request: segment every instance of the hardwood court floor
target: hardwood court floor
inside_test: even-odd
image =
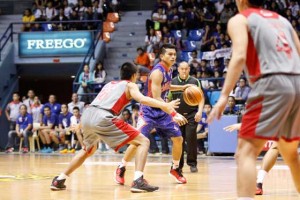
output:
[[[176,184],[168,174],[171,158],[170,156],[149,156],[147,165],[145,171],[145,178],[152,184],[160,187],[159,192],[134,194],[129,191],[133,176],[134,167],[131,162],[127,168],[126,175],[126,182],[125,186],[120,186],[114,183],[113,178],[113,173],[120,160],[122,155],[112,154],[97,154],[87,160],[83,166],[76,171],[66,182],[67,190],[55,192],[49,189],[52,178],[63,170],[71,159],[72,155],[65,155],[15,154],[9,155],[2,153],[0,156],[0,200],[46,200],[50,199],[57,200],[108,200],[112,199],[153,200],[191,200],[195,199],[208,200],[231,200],[235,199],[235,170],[236,172],[235,162],[232,157],[227,158],[217,157],[199,157],[198,162],[199,173],[191,174],[188,167],[184,167],[184,174],[188,180],[188,184],[182,185]],[[256,199],[265,200],[294,200],[298,199],[297,194],[294,188],[289,172],[283,162],[279,160],[274,168],[266,178],[264,186],[265,195],[256,197]],[[256,162],[259,165],[261,161]]]

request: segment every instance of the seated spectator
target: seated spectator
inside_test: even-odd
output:
[[[83,71],[80,75],[79,78],[79,82],[81,85],[82,90],[83,88],[83,95],[82,99],[85,103],[87,101],[92,102],[93,99],[87,94],[92,92],[92,86],[90,85],[93,81],[93,73],[91,72],[88,64],[85,64],[84,67]]]
[[[156,30],[161,30],[163,26],[166,26],[167,20],[167,15],[163,13],[163,8],[161,7],[159,8],[158,8],[157,12],[154,12],[152,16],[152,19],[146,21],[146,27],[148,32],[150,28],[154,28]]]
[[[64,16],[65,16],[69,19],[71,14],[73,11],[71,7],[69,5],[68,0],[63,0],[63,2]]]
[[[94,74],[94,83],[97,83],[94,86],[95,92],[100,92],[102,88],[105,84],[106,75],[107,75],[102,62],[100,61],[96,64],[95,68],[93,76]]]
[[[103,10],[102,6],[103,2],[102,0],[100,5],[98,0],[95,0],[93,3],[93,10],[95,17],[95,19],[102,20],[103,20]]]
[[[205,33],[202,39],[201,47],[201,51],[210,51],[210,47],[209,49],[210,46],[213,42],[214,38],[212,37],[212,33],[211,29],[209,25],[206,25],[205,28]]]
[[[228,99],[227,105],[223,113],[225,115],[238,115],[239,113],[238,107],[236,105],[235,97],[231,96],[229,96]]]
[[[85,103],[81,101],[79,101],[78,95],[77,93],[73,93],[72,95],[72,99],[71,97],[72,101],[68,104],[68,109],[69,111],[73,111],[73,108],[77,107],[79,109],[80,115],[83,111],[84,105]]]
[[[53,5],[52,1],[48,1],[47,4],[47,8],[46,6],[45,12],[46,20],[49,21],[55,16],[57,15],[57,11],[56,10],[53,6]]]
[[[13,152],[14,148],[13,149],[15,138],[17,136],[21,138],[22,136],[24,139],[24,144],[22,150],[23,153],[28,153],[28,139],[32,134],[31,130],[32,130],[33,125],[33,121],[32,117],[27,111],[27,106],[23,104],[23,105],[20,106],[20,114],[17,119],[16,123],[16,127],[15,130],[11,131],[9,131],[8,136],[8,143],[6,148],[6,152],[9,153]]]
[[[42,32],[45,31],[44,27],[41,26],[41,23],[35,23],[31,29],[32,32],[40,32],[38,31]],[[39,22],[42,20],[39,19],[37,20],[35,20],[35,22]]]
[[[220,15],[220,24],[221,22],[222,31],[225,31],[227,28],[227,24],[229,20],[233,15],[234,14],[231,9],[227,6],[224,6],[224,8]]]
[[[182,26],[183,22],[183,16],[178,12],[178,8],[175,6],[173,7],[172,8],[172,9],[170,13],[167,17],[167,23],[170,29],[173,30],[180,30],[184,27]]]
[[[87,21],[96,20],[97,18],[97,13],[94,13],[93,8],[94,7],[87,7],[86,11],[85,11],[83,16],[83,20],[89,20]],[[97,23],[95,22],[85,22],[84,25],[85,29],[88,30],[94,30],[96,27]]]
[[[80,126],[81,116],[80,112],[78,107],[74,107],[73,110],[73,116],[71,118],[71,127],[70,129],[71,131],[74,135],[74,141],[75,141],[71,148],[68,152],[70,153],[74,153],[76,148],[78,150],[80,150],[79,145],[83,148],[84,144],[83,143],[82,130]],[[77,143],[79,142],[79,144]]]
[[[43,6],[39,5],[42,3],[37,4],[35,1],[32,5],[32,13],[34,14],[35,20],[35,21],[39,21],[37,20],[41,21],[45,20],[44,11],[44,10]]]
[[[23,31],[30,31],[32,26],[33,25],[27,22],[33,22],[35,21],[35,17],[32,13],[31,9],[27,8],[26,10],[25,8],[24,14],[22,18],[23,25],[22,30]]]
[[[70,6],[72,8],[76,7],[78,4],[78,0],[68,0],[68,3]]]
[[[147,50],[147,52],[153,52],[153,49],[157,49],[159,48],[158,45],[159,47],[160,38],[155,35],[155,30],[152,28],[150,28],[149,32],[145,37],[145,47]]]
[[[12,101],[6,106],[5,115],[6,113],[6,117],[9,123],[9,130],[15,130],[16,124],[17,119],[19,115],[20,106],[23,104],[20,100],[20,96],[16,91],[14,94],[13,92]]]
[[[63,31],[68,29],[68,23],[63,23],[64,21],[68,21],[68,19],[64,14],[64,10],[65,9],[61,8],[60,7],[58,15],[54,16],[51,20],[52,21],[59,21],[62,23],[52,23],[53,30],[59,31]]]
[[[48,103],[44,104],[44,106],[41,110],[41,119],[43,119],[44,111],[44,107],[48,106],[49,108],[50,106],[51,112],[51,113],[56,115],[58,117],[61,111],[61,106],[60,104],[56,102],[56,96],[51,94],[52,95],[49,95]]]
[[[81,30],[82,28],[82,24],[78,22],[73,22],[69,24],[69,29],[72,30]],[[79,20],[79,18],[78,13],[74,10],[73,10],[69,18],[69,20],[74,21]]]
[[[198,54],[197,50],[193,50],[191,54],[191,58],[192,57],[188,62],[189,65],[194,65],[194,67],[196,67],[195,64],[196,66],[196,62],[198,67],[198,63],[200,67],[201,60],[202,59],[198,58]]]
[[[73,115],[68,111],[68,107],[67,104],[62,104],[61,109],[62,111],[60,115],[59,116],[59,123],[57,131],[60,134],[58,134],[60,141],[59,139],[59,143],[61,143],[61,145],[59,149],[60,151],[60,153],[67,153],[68,149],[68,140],[66,143],[66,139],[67,135],[70,135],[71,118]],[[58,136],[57,138],[54,140],[58,140]]]
[[[34,100],[35,94],[33,90],[28,90],[27,97],[29,97],[22,102],[27,106],[27,111],[30,115],[31,113],[31,105],[33,104]]]
[[[53,148],[51,148],[51,142],[52,142],[51,138],[53,139],[55,136],[56,138],[55,129],[58,125],[58,116],[51,112],[51,108],[49,106],[45,105],[44,108],[44,113],[45,113],[43,117],[42,124],[39,128],[40,132],[40,135],[39,135],[43,145],[44,145],[43,150],[42,148],[41,153],[51,153],[53,152]]]
[[[79,19],[79,20],[83,20],[84,16],[84,12],[85,13],[87,9],[84,5],[84,1],[83,0],[79,0],[78,3],[78,4],[75,8],[74,6],[74,11],[76,11],[78,15]]]
[[[247,85],[246,80],[245,78],[240,78],[238,87],[236,87],[235,92],[235,99],[238,104],[244,104],[246,101],[251,90],[251,88]]]
[[[148,55],[144,50],[142,47],[138,47],[137,50],[138,55],[137,56],[134,62],[139,68],[140,75],[141,74],[148,74],[150,71],[150,61]]]
[[[131,125],[132,125],[131,113],[128,109],[124,109],[122,113],[122,119],[127,123]]]
[[[207,142],[208,138],[208,127],[207,118],[212,108],[213,107],[209,104],[205,104],[203,109],[202,116],[202,117],[197,126],[196,133],[197,131],[198,148],[200,153],[205,153],[208,151],[205,148],[204,142]]]
[[[52,4],[56,11],[57,11],[62,7],[63,7],[61,3],[61,0],[51,0]]]
[[[163,26],[162,31],[162,37],[164,38],[168,38],[168,43],[173,44],[175,44],[175,39],[173,35],[170,31],[168,27],[167,26]]]

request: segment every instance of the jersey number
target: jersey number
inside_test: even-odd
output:
[[[286,53],[287,57],[290,58],[292,57],[292,50],[286,38],[286,36],[284,32],[283,31],[279,31],[279,33],[277,37],[277,43],[276,45],[277,51],[282,52],[282,51]]]

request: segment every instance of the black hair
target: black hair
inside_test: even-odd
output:
[[[105,71],[104,66],[102,61],[98,61],[96,65],[95,66],[95,74],[99,73],[98,65],[101,64],[102,68],[103,71],[104,69]]]
[[[121,80],[130,80],[133,75],[137,73],[138,69],[137,69],[136,65],[133,65],[135,64],[128,62],[126,62],[122,64],[120,71],[120,76]]]
[[[192,53],[195,53],[197,55],[198,54],[197,50],[193,50]]]
[[[255,7],[259,7],[263,6],[264,2],[264,0],[247,0],[250,2],[248,3],[252,5],[251,6]]]
[[[21,109],[21,107],[25,107],[26,111],[27,110],[27,106],[24,104],[23,104],[18,108]]]
[[[48,105],[44,106],[43,110],[44,109],[45,111],[46,108],[50,110],[51,112],[51,110],[50,106],[46,106]]]
[[[168,44],[163,44],[160,49],[159,52],[160,56],[161,54],[165,54],[166,53],[166,49],[174,49],[176,52],[176,46],[172,44],[166,43]]]
[[[19,96],[20,98],[20,94],[18,92],[14,92],[13,95],[15,95],[15,94]]]
[[[79,107],[75,106],[73,109],[73,111],[76,110],[80,111]]]
[[[133,104],[132,106],[132,110],[137,109],[135,110],[139,110],[140,106],[137,104]]]

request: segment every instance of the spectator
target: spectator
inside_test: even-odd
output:
[[[160,40],[160,38],[155,35],[155,30],[152,28],[150,28],[150,29],[146,36],[145,37],[145,47],[147,50],[147,52],[152,52],[154,48],[155,49],[157,49],[160,47],[158,47]]]
[[[55,16],[57,15],[57,11],[56,10],[53,6],[52,1],[48,1],[47,4],[47,6],[45,12],[46,20],[49,21]]]
[[[79,19],[79,20],[83,20],[84,16],[84,12],[85,13],[87,8],[84,6],[84,2],[83,0],[79,0],[78,3],[78,5],[73,9],[77,12]]]
[[[223,10],[220,15],[220,23],[223,31],[224,31],[228,28],[226,27],[229,20],[233,15],[233,13],[231,9],[230,10],[228,6],[225,6]]]
[[[138,104],[133,104],[132,107],[132,113],[131,118],[132,122],[132,126],[136,128],[137,126],[138,117],[139,113],[138,115],[139,111],[139,107],[140,108]]]
[[[235,93],[235,99],[238,104],[244,104],[246,101],[251,90],[251,89],[246,83],[246,79],[244,78],[240,78],[239,82],[239,86],[237,88],[236,86]]]
[[[92,88],[90,84],[93,82],[93,73],[91,72],[88,64],[85,64],[82,72],[79,77],[79,82],[81,85],[82,90],[83,88],[83,95],[82,99],[85,103],[87,101],[91,102],[92,100],[92,99],[89,94],[90,93],[92,92]]]
[[[96,19],[101,20],[103,20],[103,10],[102,6],[103,2],[104,1],[100,0],[101,4],[100,5],[98,0],[95,0],[93,3],[93,11],[96,17]]]
[[[238,107],[236,105],[235,97],[231,96],[229,96],[228,99],[227,105],[223,113],[225,115],[236,115],[240,114],[238,112]]]
[[[72,110],[76,107],[79,109],[80,115],[83,111],[84,105],[85,103],[81,101],[79,101],[78,95],[77,93],[73,93],[72,95],[72,99],[71,97],[72,101],[68,104],[68,110],[70,111],[74,111]]]
[[[56,115],[58,117],[61,111],[61,105],[58,103],[56,103],[56,96],[52,94],[50,95],[49,96],[48,103],[44,104],[44,106],[41,110],[41,116],[42,114],[41,118],[42,120],[42,116],[44,115],[44,107],[48,106],[51,110],[51,113]]]
[[[42,123],[42,119],[40,118],[40,114],[43,107],[43,106],[40,101],[37,95],[36,97],[35,95],[34,100],[34,101],[32,105],[31,106],[31,110],[33,121],[33,128],[32,132],[35,133],[37,131],[39,131],[40,126]],[[37,133],[36,133],[37,135],[39,134]]]
[[[94,83],[96,83],[96,85],[94,85],[95,92],[100,92],[102,88],[105,84],[106,76],[107,75],[102,62],[100,60],[96,65],[94,72]]]
[[[9,131],[8,136],[8,143],[6,148],[6,152],[9,153],[13,152],[14,148],[13,149],[14,144],[14,140],[16,136],[25,138],[24,139],[24,145],[22,149],[23,154],[24,153],[28,153],[28,137],[32,135],[32,132],[31,132],[33,125],[33,121],[32,116],[28,113],[27,112],[27,106],[23,104],[23,105],[20,106],[20,114],[17,119],[16,126],[15,130],[11,131]]]
[[[197,50],[193,50],[191,54],[191,57],[189,61],[188,62],[189,65],[193,65],[195,67],[199,66],[197,65],[199,64],[200,66],[201,60],[202,59],[198,58],[198,54]]]
[[[300,9],[299,5],[299,1],[296,2],[295,0],[291,0],[290,3],[289,9],[291,10],[292,16],[296,18],[296,17],[300,17],[298,15],[298,13]]]
[[[64,16],[65,16],[69,19],[71,14],[73,10],[72,9],[69,5],[68,0],[64,0],[63,2]]]
[[[31,29],[32,32],[36,32],[41,31],[39,32],[45,31],[44,27],[42,27],[40,23],[35,23]],[[35,21],[35,22],[39,22],[42,20],[40,19],[36,20]]]
[[[162,37],[164,38],[168,38],[168,43],[173,44],[175,44],[175,39],[173,35],[170,31],[168,27],[167,26],[163,26],[162,31]]]
[[[9,122],[10,126],[9,130],[15,130],[17,117],[19,116],[19,110],[20,106],[24,103],[20,102],[20,95],[16,92],[14,93],[13,94],[12,100],[7,106],[5,112],[7,119]]]
[[[74,22],[69,24],[69,29],[72,30],[78,30],[82,29],[82,24],[78,22]],[[79,20],[79,18],[78,13],[74,10],[73,10],[69,18],[72,22],[73,21]]]
[[[33,22],[35,21],[35,17],[32,13],[31,9],[27,8],[26,10],[25,8],[24,14],[22,20],[23,24],[22,31],[30,31],[32,26],[33,25],[27,22]]]
[[[84,12],[83,20],[89,20],[87,21],[96,20],[97,18],[97,13],[94,13],[93,7],[87,7],[85,14]],[[85,25],[85,29],[90,30],[94,30],[96,27],[97,23],[95,22],[86,22]]]
[[[74,146],[73,144],[72,149],[69,149],[68,153],[74,153],[77,145],[77,150],[78,148],[79,150],[78,145],[75,144],[79,142],[82,148],[84,144],[83,145],[82,130],[80,126],[81,116],[81,115],[78,107],[74,107],[73,110],[73,116],[71,118],[71,132],[75,134],[74,137],[74,141],[75,139]],[[76,142],[77,140],[78,142]]]
[[[148,32],[150,28],[154,28],[156,30],[160,30],[164,25],[165,27],[167,22],[167,18],[166,14],[163,13],[163,8],[161,7],[159,8],[158,8],[157,12],[154,12],[152,16],[152,20],[147,20],[146,23],[146,27]]]
[[[184,27],[182,25],[183,23],[183,19],[182,15],[178,12],[178,8],[175,6],[174,6],[171,11],[167,18],[167,23],[170,29],[173,30],[180,30]]]
[[[128,109],[124,109],[122,113],[122,119],[127,123],[131,125],[132,125],[131,113],[130,112]]]
[[[78,0],[68,0],[68,3],[70,6],[72,8],[76,7],[78,4]]]
[[[148,55],[144,50],[142,47],[138,47],[137,50],[138,55],[137,56],[134,62],[139,68],[139,70],[140,74],[148,74],[150,71],[150,61]]]
[[[32,90],[28,90],[27,97],[29,97],[22,102],[27,106],[27,111],[30,115],[32,113],[31,110],[31,106],[34,102],[35,92]]]
[[[58,125],[58,116],[51,112],[51,108],[49,106],[45,105],[43,107],[45,115],[43,117],[42,124],[39,129],[41,131],[40,138],[44,146],[44,147],[41,151],[41,153],[52,153],[53,151],[53,149],[51,147],[51,137],[52,139],[57,136],[55,134],[55,129]]]
[[[205,147],[204,143],[207,142],[208,136],[208,128],[207,117],[209,114],[212,108],[213,107],[209,104],[205,104],[203,109],[202,116],[202,117],[197,126],[196,132],[197,132],[198,147],[200,154],[207,153],[207,149],[205,149]]]
[[[68,111],[68,107],[67,104],[62,104],[61,109],[62,111],[60,115],[59,116],[58,132],[59,132],[60,143],[62,144],[60,148],[59,147],[60,153],[67,153],[68,149],[68,142],[65,142],[67,135],[70,135],[70,131],[71,121],[72,114]]]
[[[67,23],[63,23],[64,21],[68,21],[68,19],[64,14],[64,8],[60,8],[59,11],[58,15],[54,16],[51,20],[52,21],[59,21],[62,23],[52,23],[53,30],[60,31],[66,30],[68,29],[68,25]]]
[[[32,5],[32,13],[34,14],[35,20],[35,21],[40,20],[44,20],[45,18],[44,13],[45,15],[43,7],[38,5],[35,1]]]
[[[202,39],[201,50],[204,51],[210,51],[209,46],[210,48],[210,46],[213,42],[212,32],[210,27],[211,26],[207,25],[205,27],[205,33]]]

